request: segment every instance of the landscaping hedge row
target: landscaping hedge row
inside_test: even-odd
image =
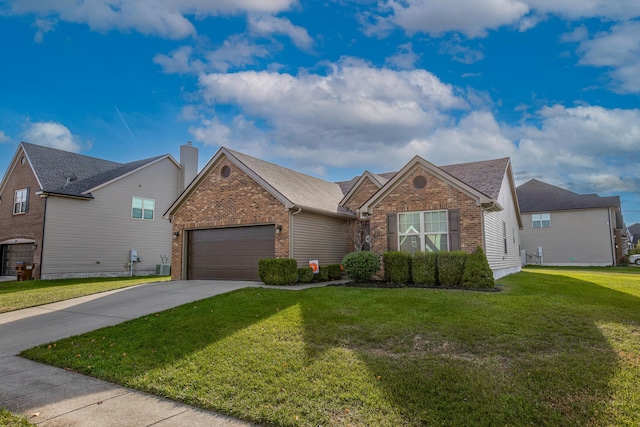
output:
[[[461,251],[445,252],[420,252],[413,254],[406,252],[387,252],[383,253],[384,271],[384,278],[387,283],[420,287],[460,287],[478,289],[493,288],[495,285],[492,272],[482,248],[478,247],[471,255]],[[298,267],[295,259],[270,258],[259,260],[259,274],[262,281],[269,285],[289,285],[298,282],[305,283],[335,280],[341,277],[341,265],[335,264],[319,267],[319,272],[315,275],[310,267]],[[378,256],[368,251],[360,251],[347,254],[343,259],[344,271],[350,279],[357,283],[366,283],[371,281],[373,276],[380,268],[380,261]]]
[[[259,275],[261,280],[268,285],[291,285],[297,282],[305,283],[316,282],[321,282],[340,279],[342,274],[341,268],[340,264],[333,264],[319,267],[319,272],[315,275],[310,267],[304,267],[298,268],[296,259],[276,258],[267,258],[259,261]]]
[[[460,287],[478,289],[493,288],[495,285],[492,272],[482,248],[478,247],[471,255],[461,251],[445,252],[420,252],[413,254],[406,252],[387,252],[383,253],[384,273],[385,282],[411,285],[421,287],[441,286],[446,287]]]

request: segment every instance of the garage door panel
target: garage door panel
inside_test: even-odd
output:
[[[189,232],[187,252],[187,279],[193,279],[259,280],[258,269],[259,260],[265,258],[273,258],[275,254],[275,230],[274,225],[261,226],[236,227],[213,229],[193,230]]]

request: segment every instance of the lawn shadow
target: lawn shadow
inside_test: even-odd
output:
[[[331,345],[346,347],[356,354],[375,376],[387,399],[408,425],[580,425],[607,423],[609,404],[614,398],[610,384],[620,365],[619,355],[601,329],[601,322],[639,323],[640,319],[640,301],[637,297],[592,283],[565,276],[554,276],[550,284],[544,286],[509,284],[512,290],[490,294],[460,291],[407,290],[381,291],[381,298],[399,299],[385,308],[379,301],[372,302],[369,310],[352,314],[361,320],[376,317],[376,313],[384,313],[387,322],[393,324],[403,320],[405,310],[413,313],[416,309],[416,291],[427,295],[421,301],[426,311],[433,310],[433,315],[426,314],[421,325],[407,325],[400,336],[391,336],[384,322],[361,322],[356,339],[350,332],[349,312],[354,309],[347,295],[341,300],[323,304],[315,303],[304,306],[302,312],[308,315],[309,321],[304,321],[308,358],[316,358]],[[449,293],[451,305],[447,310],[429,300],[429,292]],[[535,273],[520,273],[518,282],[536,281]],[[346,327],[331,328],[326,326],[331,322],[345,322]],[[356,290],[346,290],[354,299]]]

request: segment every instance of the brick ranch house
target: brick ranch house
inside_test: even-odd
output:
[[[299,266],[307,266],[309,260],[319,260],[320,265],[340,263],[344,255],[353,250],[353,244],[345,237],[344,226],[351,221],[362,221],[371,239],[371,250],[378,255],[388,250],[424,251],[441,250],[462,250],[471,253],[478,245],[484,249],[496,278],[519,271],[521,267],[518,231],[522,227],[510,159],[506,158],[438,167],[417,155],[398,172],[377,174],[367,171],[348,182],[329,182],[222,147],[167,211],[164,217],[172,222],[173,239],[172,254],[172,279],[234,279],[259,280],[257,269],[259,259],[270,257],[296,258]]]

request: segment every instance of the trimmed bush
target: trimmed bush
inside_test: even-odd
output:
[[[331,264],[327,266],[328,268],[329,280],[337,280],[341,278],[342,274],[340,266],[340,264]]]
[[[482,248],[478,246],[472,254],[468,255],[465,263],[463,275],[461,281],[462,286],[466,288],[479,289],[488,289],[493,288],[495,284],[492,271]]]
[[[393,251],[383,253],[384,277],[385,281],[400,284],[405,284],[410,282],[411,278],[411,253],[400,251]]]
[[[329,271],[328,266],[321,266],[323,265],[319,266],[318,272],[315,276],[315,281],[320,282],[325,282],[329,280]]]
[[[268,285],[285,285],[294,284],[298,277],[297,261],[295,259],[277,258],[268,258],[259,260],[259,275],[261,280]]]
[[[413,256],[411,267],[411,275],[414,286],[423,287],[438,286],[437,263],[437,258],[438,254],[434,252],[416,252]]]
[[[462,251],[453,251],[451,252],[439,252],[437,258],[437,266],[438,282],[440,286],[451,287],[461,286],[462,277],[464,270],[464,265],[468,254]]]
[[[346,273],[350,279],[357,283],[364,283],[370,281],[372,277],[380,267],[380,262],[378,256],[369,251],[361,251],[357,252],[353,252],[344,256],[342,263]]]
[[[301,283],[309,283],[314,280],[314,275],[313,270],[309,267],[308,266],[304,267],[298,268],[298,278]]]

